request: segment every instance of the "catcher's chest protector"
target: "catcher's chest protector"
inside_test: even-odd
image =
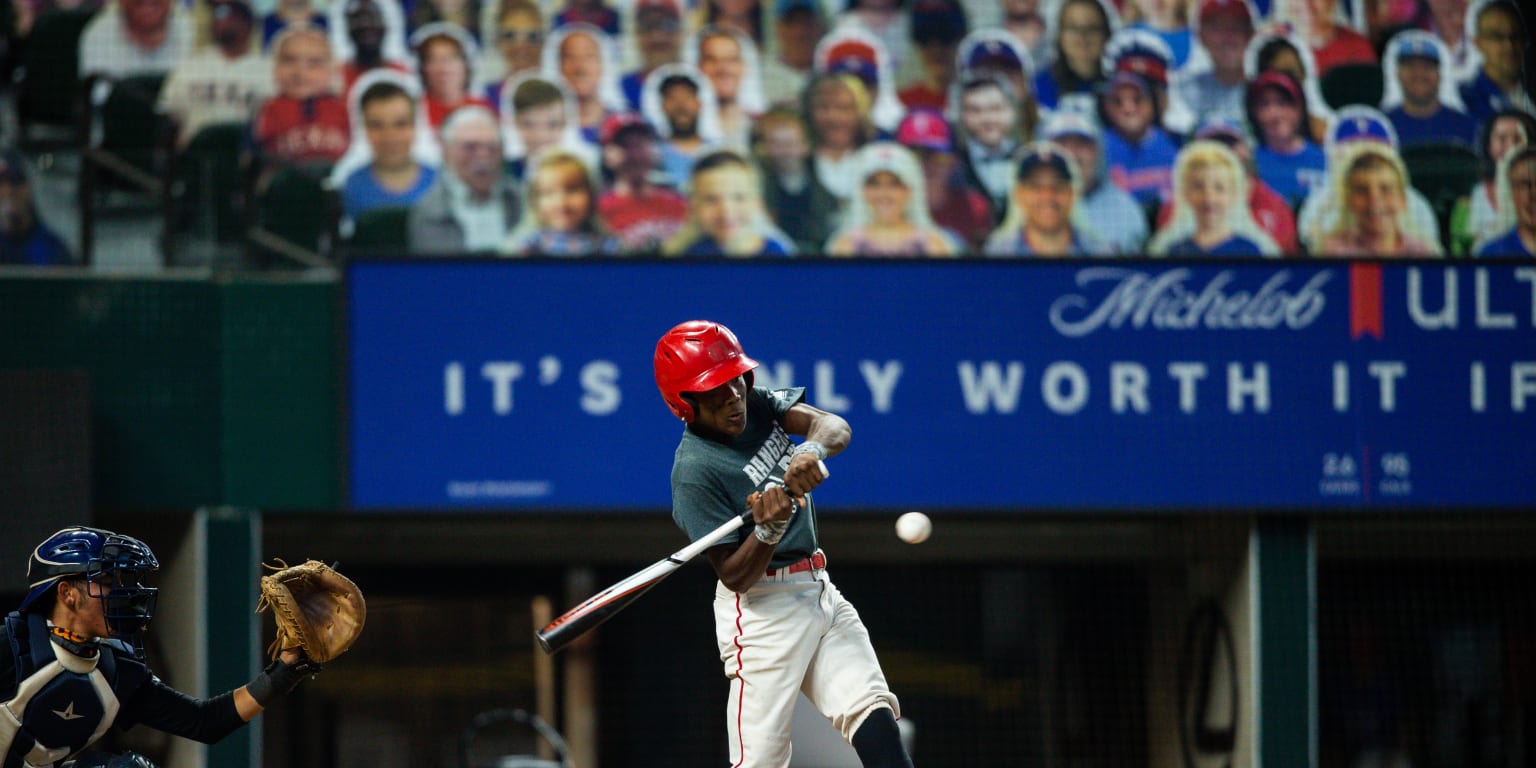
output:
[[[0,704],[0,768],[29,768],[33,766],[48,766],[80,751],[103,735],[118,715],[120,698],[116,689],[119,680],[117,659],[112,649],[104,646],[94,659],[78,658],[49,640],[46,621],[39,616],[12,614],[5,619],[12,646],[0,651],[15,653],[17,688],[10,700]]]

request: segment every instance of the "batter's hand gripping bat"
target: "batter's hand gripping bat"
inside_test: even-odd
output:
[[[554,654],[582,635],[598,626],[630,605],[651,588],[702,552],[715,545],[730,533],[753,520],[752,510],[748,509],[682,549],[601,591],[552,621],[535,634],[542,649],[548,654]],[[818,463],[822,478],[827,477],[827,470],[824,463]]]

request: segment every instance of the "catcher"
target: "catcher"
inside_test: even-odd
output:
[[[193,698],[166,685],[147,668],[139,638],[153,618],[157,591],[143,582],[160,567],[151,549],[139,539],[97,528],[78,526],[58,531],[36,547],[27,565],[30,588],[17,611],[5,616],[0,635],[0,768],[40,768],[64,765],[139,768],[151,765],[139,755],[80,754],[114,726],[125,729],[138,724],[208,744],[217,742],[244,725],[321,668],[298,647],[287,647],[246,686],[206,699]]]

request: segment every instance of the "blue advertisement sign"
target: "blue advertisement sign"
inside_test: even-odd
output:
[[[350,504],[365,510],[481,509],[653,511],[670,508],[669,465],[683,425],[668,412],[652,381],[655,340],[679,321],[711,318],[731,327],[756,360],[758,386],[804,386],[810,404],[845,415],[854,430],[850,448],[828,461],[832,476],[817,498],[842,508],[998,511],[1532,507],[1536,493],[1536,266],[1290,262],[1199,264],[1154,261],[1006,262],[775,262],[578,261],[360,262],[348,269]]]

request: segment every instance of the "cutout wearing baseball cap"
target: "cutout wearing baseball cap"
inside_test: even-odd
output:
[[[634,11],[636,16],[645,12],[663,12],[674,18],[681,18],[682,10],[678,0],[636,0]]]
[[[1396,148],[1398,144],[1395,129],[1388,118],[1377,109],[1361,105],[1351,105],[1339,111],[1331,123],[1326,137],[1327,145],[1331,148],[1359,141],[1372,141]]]
[[[1282,72],[1274,70],[1259,73],[1248,85],[1246,96],[1248,101],[1252,101],[1263,89],[1268,88],[1280,91],[1293,102],[1298,104],[1302,104],[1302,96],[1299,87],[1293,78]]]
[[[1155,91],[1152,81],[1146,77],[1131,71],[1121,71],[1115,73],[1099,87],[1101,93],[1107,94],[1112,93],[1119,87],[1123,85],[1132,86],[1140,90],[1150,98],[1154,96]]]
[[[1121,56],[1115,63],[1113,74],[1133,74],[1139,76],[1151,85],[1164,86],[1167,82],[1167,62],[1158,56],[1133,51]]]
[[[1015,50],[999,40],[986,40],[975,46],[969,53],[964,63],[965,69],[987,69],[1006,68],[1010,70],[1024,67],[1023,61]]]
[[[869,87],[873,87],[878,81],[878,52],[870,42],[858,39],[844,39],[828,47],[824,53],[825,71],[850,73],[858,77]]]
[[[1405,32],[1398,35],[1394,38],[1393,50],[1398,59],[1411,57],[1425,59],[1438,63],[1441,59],[1440,47],[1428,33],[1412,34]]]
[[[1209,119],[1200,126],[1194,135],[1194,139],[1206,139],[1217,140],[1232,144],[1245,144],[1248,140],[1248,136],[1242,125],[1228,117],[1219,115]]]
[[[610,115],[603,121],[600,130],[599,140],[601,145],[610,145],[622,134],[626,134],[630,132],[642,132],[653,139],[659,137],[654,128],[641,115],[630,112],[623,112]]]
[[[1089,115],[1066,110],[1058,110],[1047,119],[1042,128],[1042,138],[1048,141],[1054,141],[1067,137],[1075,137],[1086,138],[1096,143],[1101,143],[1101,130],[1096,121]]]
[[[1024,148],[1019,158],[1015,183],[1022,181],[1035,171],[1042,168],[1048,168],[1058,173],[1075,187],[1076,180],[1072,162],[1064,152],[1048,142],[1036,142]]]
[[[1172,65],[1174,56],[1167,43],[1152,33],[1144,29],[1128,28],[1116,33],[1106,46],[1102,61],[1104,72],[1112,74],[1126,72],[1135,74],[1143,78],[1150,84],[1159,87],[1166,87],[1168,80],[1168,71]]]
[[[806,10],[818,14],[820,13],[815,0],[776,0],[775,5],[775,13],[777,17],[782,17],[793,11],[800,10]]]
[[[953,151],[954,147],[953,131],[940,112],[933,109],[922,108],[912,110],[901,122],[896,133],[896,142],[911,148],[939,151]]]
[[[1202,22],[1220,15],[1227,15],[1238,17],[1252,25],[1253,21],[1253,11],[1246,0],[1201,0],[1199,7],[1197,18]]]

